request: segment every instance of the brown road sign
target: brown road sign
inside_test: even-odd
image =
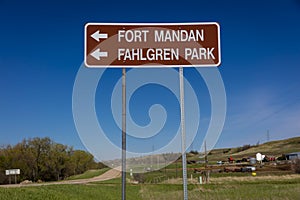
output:
[[[89,23],[85,25],[85,48],[84,59],[86,67],[104,67],[163,67],[180,67],[203,66],[219,66],[221,62],[220,35],[220,28],[218,23],[211,22],[205,23],[128,23],[124,24],[118,23]]]

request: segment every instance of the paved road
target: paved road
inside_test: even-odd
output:
[[[87,179],[69,180],[53,182],[40,183],[26,184],[18,184],[4,185],[0,185],[0,187],[10,188],[21,187],[38,186],[51,185],[70,184],[85,184],[102,181],[113,179],[121,176],[120,166],[119,168],[112,169],[99,176]]]

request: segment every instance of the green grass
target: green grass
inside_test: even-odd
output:
[[[108,171],[110,169],[108,168],[102,168],[104,169],[94,170],[89,170],[82,174],[72,176],[67,178],[66,180],[72,180],[83,179],[92,178],[100,175]]]
[[[300,184],[288,184],[285,182],[271,184],[262,182],[263,183],[244,183],[236,182],[236,183],[217,185],[210,185],[202,190],[199,188],[191,192],[191,199],[197,199],[197,197],[203,199],[298,199],[300,194],[299,191]]]
[[[121,184],[121,178],[115,178],[113,179],[107,180],[99,182],[95,182],[95,184],[117,184],[115,185]]]
[[[0,200],[11,200],[9,199],[18,200],[82,200],[86,199],[91,200],[95,199],[100,200],[98,199],[108,200],[121,199],[121,184],[113,185],[108,185],[100,184],[102,185],[94,184],[96,185],[90,184],[92,185],[55,185],[35,187],[13,188],[6,189],[0,188]],[[135,199],[139,200],[139,194],[140,186],[128,186],[127,189],[127,199]]]
[[[208,199],[216,200],[231,199],[247,199],[251,200],[256,199],[276,199],[280,200],[285,199],[292,199],[290,200],[298,199],[300,195],[300,178],[294,179],[282,179],[278,178],[278,180],[263,180],[245,181],[246,180],[238,181],[231,181],[219,183],[213,183],[205,185],[189,185],[189,200]],[[175,200],[179,200],[183,199],[182,184],[158,184],[156,185],[142,185],[141,192],[142,198],[146,200],[168,200],[170,199]]]
[[[189,200],[207,199],[208,200],[241,199],[246,200],[259,199],[290,200],[298,199],[300,195],[300,176],[292,175],[287,176],[259,177],[230,177],[212,178],[210,184],[201,185],[197,184],[188,184],[189,196]],[[121,199],[121,178],[85,185],[54,185],[35,187],[11,188],[0,188],[0,200],[8,200],[12,199],[17,200],[80,200],[85,199],[94,200],[117,200]],[[142,184],[136,185],[128,183],[126,192],[128,200],[170,200],[168,199],[179,200],[183,199],[182,186],[179,179],[176,184]]]

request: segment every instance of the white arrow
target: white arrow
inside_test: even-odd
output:
[[[97,49],[89,55],[93,56],[95,59],[100,60],[101,60],[101,57],[108,57],[108,52],[102,52],[101,53],[100,48]]]
[[[98,31],[97,31],[91,35],[92,38],[99,42],[101,38],[102,39],[107,39],[108,38],[108,34],[104,33],[100,33],[99,29]]]

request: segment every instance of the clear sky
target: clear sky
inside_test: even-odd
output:
[[[41,137],[48,136],[57,142],[73,146],[77,149],[84,149],[74,125],[72,113],[72,92],[76,75],[83,61],[84,25],[88,22],[204,22],[217,21],[221,27],[221,41],[222,61],[219,71],[223,79],[227,97],[227,113],[225,125],[216,147],[227,147],[266,142],[268,129],[270,140],[300,136],[300,13],[300,0],[270,1],[161,1],[95,1],[91,0],[81,1],[53,1],[46,3],[42,1],[26,1],[0,0],[0,124],[0,145],[14,144],[25,138]],[[178,114],[179,110],[178,103],[167,90],[156,85],[144,86],[146,93],[141,90],[135,93],[132,105],[133,118],[139,125],[147,125],[147,114],[150,105],[158,103],[164,104],[166,109]],[[102,83],[108,86],[97,90],[96,105],[100,121],[109,131],[116,130],[110,116],[101,118],[102,109],[105,116],[109,111],[105,111],[107,100],[105,94],[121,76],[121,69],[106,70]],[[178,128],[179,118],[175,115],[170,115],[165,128],[165,140],[172,137],[167,134]],[[201,88],[201,77],[197,77],[192,68],[184,71],[193,86]],[[196,96],[203,99],[203,105],[200,109],[204,117],[209,119],[209,102],[200,91]],[[194,149],[200,149],[202,136],[196,136],[199,138],[193,144]],[[121,140],[115,135],[110,138],[118,144]]]

